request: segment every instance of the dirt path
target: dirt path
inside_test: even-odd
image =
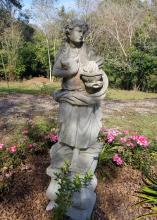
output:
[[[49,178],[46,176],[45,171],[49,163],[49,154],[46,155],[38,155],[28,158],[25,163],[29,169],[19,169],[16,174],[15,173],[12,187],[9,193],[5,197],[1,198],[0,211],[0,220],[51,220],[51,213],[46,212],[45,209],[47,202],[45,191],[49,182]],[[115,171],[117,172],[111,171],[112,179],[105,181],[99,178],[97,190],[97,202],[93,216],[93,220],[131,220],[136,216],[141,213],[141,209],[134,209],[130,206],[136,202],[138,202],[134,192],[139,189],[142,182],[141,177],[141,173],[129,167],[125,167],[123,168],[119,168]],[[56,116],[58,105],[51,97],[45,96],[39,96],[19,94],[11,94],[4,97],[0,97],[0,143],[5,134],[9,137],[9,132],[16,128],[17,125],[33,115],[44,115],[50,117],[54,112]],[[107,100],[102,103],[103,110],[105,117],[116,114],[114,112],[121,112],[125,111],[129,108],[140,114],[157,114],[157,99],[146,99],[148,100],[130,101],[109,101]]]
[[[39,114],[39,113],[43,114],[46,112],[51,112],[57,108],[58,104],[55,102],[51,96],[30,95],[28,94],[11,94],[4,97],[0,97],[0,112],[2,117],[8,116],[12,114],[19,114],[24,116],[28,116],[31,114],[35,113]],[[110,114],[109,115],[114,113],[114,111],[123,111],[127,109],[128,108],[132,108],[135,112],[143,114],[144,113],[151,113],[156,114],[157,112],[157,99],[146,99],[144,100],[128,100],[124,101],[118,100],[109,101],[111,100],[106,100],[102,103],[103,111],[106,115]]]
[[[26,119],[35,116],[44,116],[48,118],[51,117],[57,117],[58,107],[58,103],[54,101],[51,96],[32,95],[26,94],[12,94],[4,96],[0,96],[0,140],[4,142],[8,142],[4,140],[4,134],[9,134],[13,130],[19,125],[25,122]],[[113,101],[109,100],[104,100],[102,103],[103,116],[105,119],[111,116],[120,114],[123,115],[123,113],[130,111],[141,114],[153,114],[153,115],[157,114],[157,99],[147,99],[143,100],[132,100],[128,101],[114,100]]]

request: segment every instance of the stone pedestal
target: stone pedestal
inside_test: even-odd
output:
[[[75,220],[85,220],[90,219],[92,213],[96,200],[96,193],[91,190],[87,188],[83,188],[79,191],[81,192],[75,192],[73,196],[72,203],[73,204],[71,208],[69,208],[68,212],[65,214],[68,216],[72,219]]]

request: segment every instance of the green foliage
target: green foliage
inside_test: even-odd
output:
[[[26,127],[24,128],[22,132],[25,137],[24,142],[25,146],[30,144],[32,145],[31,149],[33,153],[34,152],[38,154],[41,153],[47,152],[48,148],[50,148],[54,142],[53,141],[51,137],[52,136],[53,136],[56,131],[52,130],[56,125],[54,120],[48,121],[43,120],[39,118],[39,119],[35,121],[31,120],[28,120]]]
[[[104,69],[109,76],[110,82],[111,87],[115,87],[123,89],[131,90],[132,89],[136,89],[144,91],[156,91],[156,79],[153,83],[153,81],[157,76],[157,59],[156,55],[155,55],[150,52],[143,51],[138,48],[134,46],[134,47],[129,48],[128,53],[128,58],[126,59],[119,57],[115,59],[116,58],[111,58],[107,60],[106,61],[106,65],[105,63]]]
[[[33,38],[34,42],[34,50],[36,58],[35,57],[36,62],[40,63],[40,68],[44,71],[42,72],[46,71],[47,73],[49,72],[49,68],[48,51],[48,47],[47,42],[48,44],[49,43],[51,64],[53,67],[54,61],[54,57],[56,53],[56,47],[58,47],[59,42],[58,40],[48,39],[46,39],[46,37],[44,33],[40,31],[36,31]],[[48,42],[46,41],[48,40]],[[48,74],[46,75],[48,76]]]
[[[23,74],[22,76],[26,78],[30,76],[31,75],[32,77],[35,73],[35,72],[39,71],[40,74],[40,72],[38,68],[38,64],[39,66],[38,62],[36,62],[35,48],[34,44],[30,41],[26,42],[25,40],[23,47],[20,51],[20,56],[22,60],[23,65],[25,66],[25,71],[24,69]]]
[[[131,166],[135,169],[136,169],[140,170],[143,174],[148,175],[152,174],[151,169],[150,169],[152,165],[156,164],[156,153],[155,148],[153,143],[148,144],[148,140],[145,136],[137,135],[136,131],[131,134],[128,130],[126,135],[125,132],[116,129],[102,130],[100,133],[100,140],[104,142],[104,146],[100,154],[99,158],[99,162],[100,168],[102,164],[112,163],[116,165],[116,166],[120,166],[124,164],[127,165]],[[145,145],[141,146],[143,145],[141,144],[147,144]]]
[[[157,71],[157,57],[149,52],[143,51],[140,50],[135,48],[132,48],[131,47],[129,57],[130,55],[130,62],[133,67],[134,71],[133,85],[141,90],[146,91],[150,90],[149,86],[151,85],[149,83],[151,75],[156,73]]]
[[[116,1],[112,0],[110,6],[115,13],[111,17],[118,15],[117,21],[120,26],[117,30],[117,38],[115,33],[116,26],[114,29],[115,22],[111,23],[113,19],[109,19],[107,25],[109,29],[100,31],[101,22],[94,18],[97,16],[94,16],[101,7],[106,7],[103,0],[95,11],[89,11],[86,16],[89,18],[89,26],[94,27],[86,40],[95,46],[105,59],[104,66],[104,70],[108,75],[111,87],[130,90],[136,90],[157,92],[157,48],[156,15],[154,12],[156,5],[152,2],[149,8],[146,4],[140,1]],[[16,56],[11,54],[13,51],[11,47],[7,52],[7,47],[3,47],[6,41],[0,36],[0,52],[3,56],[3,62],[0,57],[0,77],[4,79],[18,79],[43,75],[48,77],[50,72],[49,67],[54,64],[54,58],[63,37],[63,33],[61,31],[68,19],[76,16],[75,11],[65,11],[64,6],[60,9],[58,9],[58,15],[53,20],[45,21],[45,25],[42,30],[38,27],[32,26],[28,24],[29,20],[29,13],[20,12],[18,19],[14,18],[16,25],[20,27],[20,36],[22,40],[22,46],[17,46]],[[15,6],[20,9],[20,2],[10,1],[8,7],[4,7],[4,3],[1,4],[0,12],[0,30],[4,36],[9,36],[7,30],[11,28],[12,20],[11,13],[9,12],[10,6],[16,5]],[[126,6],[130,7],[134,6],[138,19],[141,12],[142,20],[138,22],[134,20],[129,22],[130,17],[126,18],[127,14],[120,14],[116,12],[118,6],[122,9],[123,13]],[[53,14],[51,14],[48,6],[50,2],[45,2],[45,8],[46,12],[43,11],[46,18]],[[17,38],[17,37],[8,39],[10,40],[13,46]],[[122,25],[124,19],[128,25],[124,27]],[[119,45],[122,45],[126,53],[124,53]],[[81,3],[83,7],[87,7],[86,3]],[[50,55],[50,64],[48,57],[48,48]],[[139,24],[134,26],[134,21]],[[13,36],[17,35],[18,31],[17,30]],[[34,1],[34,7],[37,2]],[[54,2],[52,1],[52,5],[54,6]],[[53,34],[53,29],[55,30]],[[10,59],[10,54],[12,58]]]
[[[122,156],[121,157],[125,163],[126,165],[130,165],[131,166],[135,169],[137,169],[143,172],[143,174],[147,175],[150,174],[151,170],[151,168],[150,170],[151,165],[155,163],[155,159],[152,154],[152,157],[149,150],[150,149],[140,149],[142,148],[130,149],[129,147],[125,147],[127,148],[121,146],[119,142],[119,144],[117,143],[110,145],[109,144],[105,144],[101,153],[100,152],[99,160],[99,164],[101,168],[101,164],[113,163],[112,159],[115,154],[117,153]]]
[[[56,206],[54,209],[54,213],[53,219],[58,220],[63,220],[65,214],[72,204],[72,197],[74,192],[79,191],[80,191],[81,188],[89,186],[88,185],[93,178],[93,174],[91,172],[87,172],[83,177],[79,174],[75,174],[72,178],[71,176],[70,167],[70,163],[67,161],[65,161],[64,166],[60,168],[60,172],[59,173],[55,173],[56,179],[59,185],[59,189],[57,193]]]
[[[47,50],[47,46],[45,37],[43,33],[41,32],[35,32],[34,39],[34,45],[35,49],[36,61],[40,62],[41,63],[43,68],[47,70],[45,71],[48,71],[48,63]],[[52,51],[52,48],[51,49]]]
[[[125,149],[121,154],[123,158],[125,162],[126,160],[126,164],[131,165],[134,169],[138,169],[138,170],[142,171],[142,173],[146,175],[151,174],[151,170],[150,168],[155,162],[154,158],[151,155],[149,149],[145,149],[137,148],[131,150],[129,149]]]
[[[118,47],[118,46],[114,44],[110,44],[110,50],[106,52],[104,50],[105,58],[104,69],[109,76],[110,86],[118,88],[125,89],[129,90],[134,89],[142,91],[151,91],[156,92],[157,90],[156,80],[157,76],[157,34],[155,28],[155,21],[150,11],[148,12],[145,11],[145,14],[142,21],[141,25],[136,28],[133,34],[132,39],[129,45],[125,49],[125,44],[123,44],[125,50],[126,56],[124,56],[122,52]],[[110,43],[111,39],[108,39]]]
[[[29,87],[28,85],[28,81],[24,81],[22,82],[1,82],[0,85],[0,93],[22,93],[26,94],[43,95],[51,95],[53,91],[59,88],[59,83],[54,83],[52,84],[48,83],[48,84],[37,82],[38,83],[30,82]]]
[[[1,55],[0,63],[1,69],[1,75],[2,73],[5,77],[5,79],[8,78],[10,80],[19,79],[23,71],[24,73],[25,67],[22,62],[22,60],[20,54],[20,50],[23,46],[23,40],[19,24],[15,23],[17,22],[12,22],[10,27],[5,27],[2,34],[0,41],[1,45],[0,51]]]
[[[153,179],[149,177],[148,177],[144,179],[145,186],[142,186],[141,189],[138,193],[138,197],[142,199],[142,200],[133,206],[137,207],[135,206],[141,206],[146,209],[150,210],[151,212],[140,216],[134,219],[137,219],[135,220],[147,218],[148,217],[157,216],[157,179]]]
[[[107,143],[106,143],[103,148],[99,155],[99,163],[106,161],[106,162],[112,159],[112,158],[115,153],[116,151],[117,153],[117,151],[119,147],[120,146],[112,146],[111,148],[111,145]]]
[[[22,7],[21,1],[19,0],[3,0],[0,5],[0,6],[5,8],[9,10],[11,10],[12,6],[17,7],[15,8],[21,9]]]

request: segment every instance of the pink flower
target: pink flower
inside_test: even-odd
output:
[[[143,147],[148,147],[149,146],[148,139],[144,136],[140,135],[142,136],[138,136],[137,143],[138,144]]]
[[[149,146],[149,143],[147,137],[146,137],[142,135],[136,135],[128,137],[131,139],[135,142],[142,147],[144,147],[144,148]]]
[[[1,151],[4,147],[4,144],[0,143],[0,149]]]
[[[127,139],[125,137],[121,137],[120,140],[120,141],[122,144],[127,142]]]
[[[108,143],[112,143],[119,134],[120,134],[122,133],[118,130],[114,129],[108,129],[107,137],[107,141]]]
[[[122,165],[124,162],[118,154],[115,154],[112,159],[117,165]]]
[[[13,174],[12,172],[8,172],[10,173],[6,173],[5,176],[7,178],[11,177]]]
[[[27,130],[29,129],[24,129],[22,132],[23,135],[27,135],[29,131]]]
[[[99,130],[102,132],[107,132],[105,131],[109,130],[103,127]]]
[[[127,135],[129,134],[129,130],[124,130],[123,133]]]
[[[17,147],[15,146],[11,146],[9,149],[10,153],[16,153],[17,149]]]
[[[28,148],[31,149],[33,146],[33,144],[28,144]]]
[[[111,134],[108,134],[107,137],[108,143],[112,143],[114,140],[115,138],[116,137]]]
[[[58,141],[58,135],[53,134],[49,134],[49,137],[51,141],[55,143],[56,142]]]
[[[136,147],[136,143],[135,142],[133,143],[130,139],[127,143],[127,147],[128,146],[133,149],[134,148]]]

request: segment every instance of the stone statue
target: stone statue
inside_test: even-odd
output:
[[[61,47],[57,55],[53,69],[53,75],[62,78],[62,88],[53,94],[54,99],[59,103],[59,121],[60,125],[59,140],[50,150],[51,164],[47,169],[47,174],[51,177],[51,181],[46,193],[50,201],[47,207],[47,210],[52,209],[55,204],[56,194],[58,189],[58,185],[54,178],[54,173],[58,172],[59,168],[63,165],[65,160],[70,161],[70,166],[71,174],[80,173],[83,175],[89,170],[93,172],[93,178],[89,186],[87,189],[83,189],[75,194],[73,198],[73,206],[68,210],[67,215],[74,220],[83,220],[90,218],[95,202],[96,198],[94,190],[95,190],[97,184],[97,180],[94,174],[97,164],[98,156],[102,146],[96,141],[101,127],[101,115],[100,102],[105,96],[108,85],[108,78],[101,68],[104,60],[99,56],[97,56],[94,50],[84,42],[84,37],[88,30],[88,25],[84,22],[80,20],[71,20],[65,27],[66,42]]]

